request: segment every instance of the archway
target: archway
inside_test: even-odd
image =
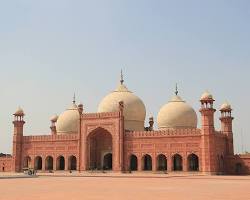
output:
[[[235,168],[235,173],[238,175],[242,174],[242,164],[240,163],[236,163]]]
[[[176,171],[182,171],[183,169],[182,159],[181,155],[177,154],[174,155],[172,161],[173,159],[173,170]]]
[[[34,166],[35,170],[42,170],[42,157],[40,156],[35,157],[35,158],[34,162],[35,160]]]
[[[199,171],[199,159],[197,155],[195,154],[190,154],[188,157],[188,170],[191,171]]]
[[[136,156],[132,154],[130,157],[130,170],[133,171],[137,171],[138,169],[138,161]]]
[[[160,171],[166,171],[167,169],[167,160],[165,155],[161,154],[157,156],[157,170]]]
[[[108,153],[104,155],[103,160],[103,169],[106,170],[112,170],[112,153]]]
[[[94,169],[101,170],[105,168],[109,168],[111,170],[113,166],[112,161],[112,135],[106,130],[102,128],[98,128],[89,134],[87,141],[88,143],[89,156],[88,157],[88,163],[89,169],[93,170]]]
[[[59,170],[64,170],[65,168],[65,160],[63,156],[59,156],[57,159],[57,164],[56,169]]]
[[[45,170],[53,170],[53,157],[51,156],[47,156],[45,160]]]
[[[76,170],[77,166],[77,161],[76,157],[72,155],[72,156],[69,157],[68,162],[68,169],[71,170]]]
[[[150,155],[147,154],[143,156],[143,170],[146,171],[151,171],[152,169],[152,159]]]
[[[23,166],[23,168],[31,168],[31,160],[30,156],[26,156],[24,159]]]

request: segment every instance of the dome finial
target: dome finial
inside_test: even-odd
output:
[[[77,103],[76,102],[76,97],[74,92],[73,100],[73,104]]]
[[[179,92],[178,90],[178,86],[176,82],[175,91],[175,95],[177,96]]]
[[[124,80],[124,78],[122,68],[121,71],[121,75],[120,73],[121,77],[120,82],[123,86]]]

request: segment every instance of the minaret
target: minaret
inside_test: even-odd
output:
[[[23,131],[23,127],[25,123],[25,122],[23,119],[25,114],[24,114],[23,110],[19,107],[17,111],[12,115],[14,115],[14,119],[13,123],[14,125],[13,144],[13,166],[12,171],[17,172],[21,172],[22,170],[22,149]]]
[[[212,95],[208,92],[205,92],[200,99],[201,105],[200,111],[202,119],[201,126],[201,137],[202,157],[201,170],[206,173],[207,173],[211,174],[216,173],[216,164],[215,145],[215,136],[214,131],[215,133],[214,124],[214,114],[216,110],[213,108],[213,104],[214,100]]]
[[[227,151],[228,155],[233,155],[234,153],[233,137],[232,124],[233,119],[234,119],[231,114],[232,110],[231,105],[229,103],[225,102],[221,107],[220,109],[221,113],[220,122],[221,120],[221,132],[227,136]]]

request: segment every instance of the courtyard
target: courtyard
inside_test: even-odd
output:
[[[147,200],[155,199],[164,200],[168,199],[173,200],[181,199],[190,200],[225,200],[246,200],[250,199],[250,176],[215,176],[193,175],[186,175],[146,174],[108,174],[97,173],[91,174],[60,174],[44,174],[35,178],[27,178],[15,177],[12,175],[5,179],[1,173],[2,180],[0,178],[0,200],[46,200],[50,199],[57,200],[76,200],[89,199],[130,200],[134,199],[138,200],[142,199]]]

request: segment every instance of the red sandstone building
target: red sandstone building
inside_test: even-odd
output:
[[[169,172],[176,171],[195,171],[213,174],[250,174],[250,156],[244,155],[234,155],[232,124],[231,107],[228,103],[224,103],[220,109],[221,115],[220,119],[221,123],[221,130],[215,130],[214,125],[214,116],[215,110],[213,106],[214,100],[212,95],[205,91],[200,100],[201,127],[197,129],[197,115],[193,108],[178,96],[178,90],[172,99],[165,105],[160,110],[157,118],[158,130],[153,129],[154,121],[151,116],[149,120],[149,127],[144,127],[144,123],[146,114],[146,109],[142,100],[127,89],[122,78],[116,90],[109,94],[101,101],[97,113],[85,113],[82,105],[76,105],[75,100],[71,106],[59,116],[53,116],[51,119],[51,132],[49,135],[31,136],[25,136],[23,132],[24,120],[24,112],[20,107],[14,114],[13,152],[12,156],[0,157],[0,171],[7,171],[20,172],[25,168],[33,168],[39,171],[74,170],[82,171],[91,170],[135,171],[165,171]]]

